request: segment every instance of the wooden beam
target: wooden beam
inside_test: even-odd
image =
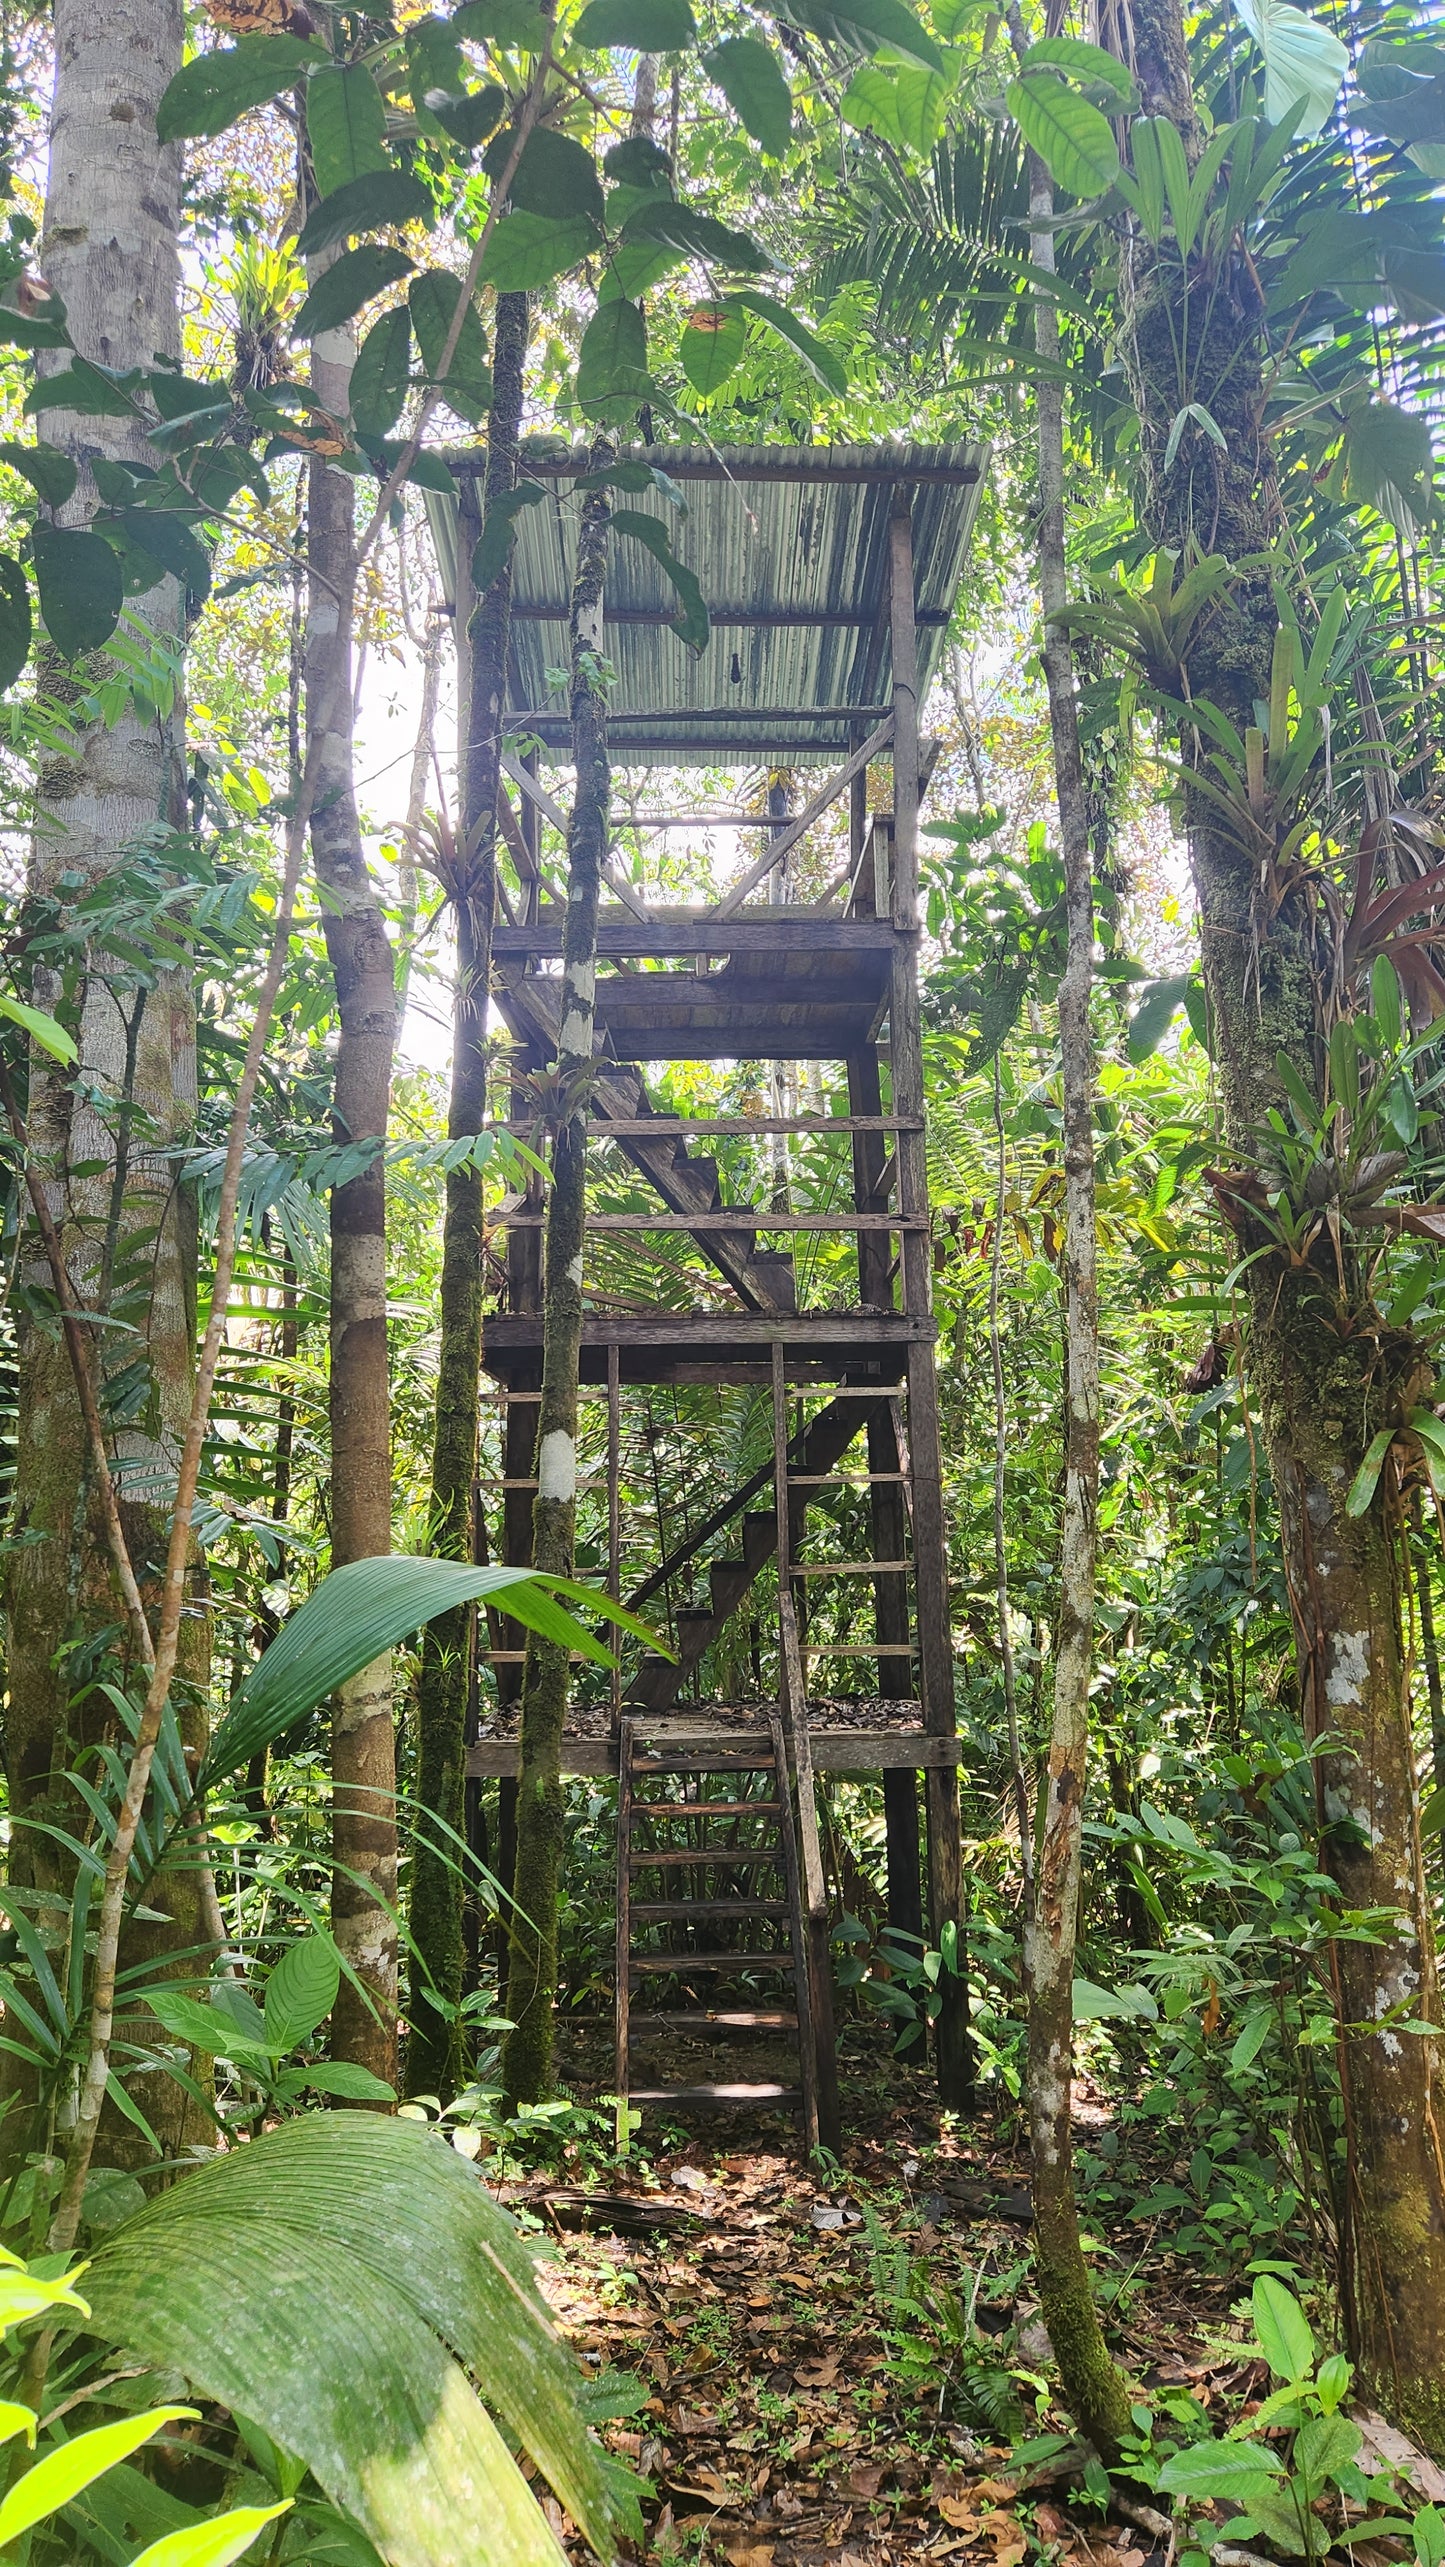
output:
[[[589,1122],[589,1134],[616,1137],[693,1137],[724,1134],[737,1137],[778,1133],[845,1137],[861,1131],[891,1132],[926,1129],[922,1116],[908,1117],[880,1114],[872,1116],[799,1115],[790,1117],[703,1117],[597,1118]],[[528,1120],[517,1120],[493,1127],[526,1138],[535,1134],[540,1115]]]
[[[566,839],[569,833],[568,817],[554,799],[521,762],[504,751],[500,761],[504,773],[514,781],[527,799]],[[610,848],[603,862],[604,877],[617,898],[639,919],[647,918],[647,908],[612,864]]]
[[[828,1729],[809,1724],[809,1745],[814,1772],[865,1773],[894,1770],[946,1771],[959,1763],[960,1742],[931,1738],[917,1729],[872,1730]],[[563,1740],[562,1771],[570,1775],[608,1776],[617,1773],[618,1749],[615,1738],[568,1736]],[[518,1740],[488,1738],[466,1749],[466,1775],[481,1779],[515,1778],[520,1770],[520,1749]],[[719,1732],[715,1742],[722,1753],[756,1747],[757,1732]]]
[[[844,767],[815,794],[798,817],[774,839],[765,852],[716,907],[714,914],[721,919],[731,917],[747,898],[750,892],[783,860],[880,751],[892,737],[894,716],[891,711],[845,763]]]
[[[756,1205],[744,1205],[715,1212],[611,1215],[587,1213],[587,1230],[605,1232],[628,1231],[730,1232],[743,1230],[754,1233],[897,1231],[928,1228],[927,1216],[910,1219],[893,1213],[782,1215]],[[493,1216],[492,1225],[495,1229],[543,1226],[546,1213],[504,1212]]]
[[[722,924],[709,912],[697,912],[693,918],[640,919],[604,909],[599,921],[598,957],[692,958],[697,955],[776,955],[782,952],[866,956],[890,951],[893,933],[890,923],[820,916],[815,910],[790,907],[771,912],[766,920],[752,913]],[[495,931],[494,950],[498,963],[558,956],[563,945],[560,907],[550,903],[536,923],[520,927],[501,926]]]

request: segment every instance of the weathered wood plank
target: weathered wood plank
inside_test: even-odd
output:
[[[919,1730],[871,1731],[809,1728],[809,1741],[814,1771],[866,1773],[888,1769],[939,1770],[956,1768],[961,1756],[961,1742],[932,1737]],[[618,1751],[615,1739],[566,1738],[563,1743],[562,1770],[572,1776],[606,1776],[617,1772]],[[477,1778],[515,1777],[520,1771],[520,1748],[515,1740],[483,1739],[467,1749],[466,1775]],[[757,1733],[720,1733],[716,1743],[722,1752],[735,1752],[740,1739],[745,1746]]]

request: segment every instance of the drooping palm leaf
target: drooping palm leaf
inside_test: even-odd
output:
[[[505,2429],[536,2463],[600,2556],[611,2558],[620,2521],[605,2459],[580,2420],[573,2365],[547,2319],[518,2233],[460,2157],[418,2123],[350,2112],[298,2119],[190,2175],[106,2237],[86,2272],[87,2331],[157,2367],[180,2372],[202,2392],[262,2426],[282,2448],[305,2460],[330,2498],[351,2513],[392,2567],[556,2567],[559,2552],[502,2435],[468,2381],[471,2373]]]

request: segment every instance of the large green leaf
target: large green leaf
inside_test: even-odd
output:
[[[641,542],[659,564],[678,596],[681,610],[673,628],[690,648],[700,651],[707,643],[710,627],[708,613],[701,586],[694,572],[676,557],[663,522],[638,510],[615,509],[612,519],[613,531]]]
[[[160,142],[217,136],[250,109],[267,103],[293,84],[308,67],[326,62],[322,49],[291,35],[245,37],[239,44],[198,56],[170,81],[159,102],[156,123]]]
[[[1119,154],[1111,126],[1100,110],[1048,72],[1018,78],[1008,85],[1007,102],[1026,139],[1046,164],[1055,182],[1071,193],[1088,199],[1105,193],[1119,176]]]
[[[1285,0],[1234,0],[1237,12],[1259,49],[1265,68],[1265,114],[1271,123],[1280,123],[1296,100],[1304,99],[1304,114],[1295,131],[1304,139],[1319,133],[1330,114],[1348,68],[1349,57],[1345,46],[1329,28]]]
[[[729,37],[704,58],[703,68],[708,78],[721,90],[748,133],[771,157],[784,158],[791,140],[792,100],[788,82],[770,47],[754,36]]]
[[[589,215],[550,217],[516,209],[496,224],[480,265],[479,281],[500,291],[533,290],[546,285],[578,265],[599,238],[597,222]]]
[[[942,69],[944,57],[935,39],[925,31],[904,0],[787,0],[782,15],[826,40],[870,51],[883,44],[909,62],[930,70]]]
[[[403,1553],[352,1562],[325,1578],[272,1642],[237,1691],[213,1738],[203,1769],[203,1787],[231,1773],[355,1673],[438,1614],[482,1597],[505,1595],[507,1615],[543,1636],[607,1665],[608,1653],[556,1599],[563,1594],[597,1617],[621,1624],[657,1648],[656,1635],[609,1598],[573,1581],[500,1565],[477,1567]]]
[[[32,633],[32,622],[28,586],[22,564],[11,556],[0,556],[0,691],[8,689],[20,675],[28,659]]]
[[[421,2124],[362,2113],[322,2114],[291,2122],[186,2178],[104,2239],[85,2275],[90,2331],[146,2362],[181,2373],[202,2391],[259,2424],[285,2450],[306,2461],[330,2497],[352,2514],[393,2567],[558,2567],[556,2547],[501,2437],[467,2382],[469,2373],[601,2555],[612,2555],[616,2523],[603,2456],[584,2431],[576,2401],[576,2372],[540,2305],[527,2252],[466,2164]]]
[[[731,306],[757,317],[798,354],[818,382],[836,396],[843,397],[848,389],[847,370],[837,352],[816,337],[790,308],[755,290],[745,288],[728,297]]]
[[[942,130],[955,84],[954,75],[871,62],[857,70],[840,104],[845,121],[926,158],[930,154]]]
[[[1297,2298],[1277,2276],[1262,2273],[1254,2282],[1251,2300],[1252,2315],[1257,2338],[1273,2375],[1288,2383],[1302,2379],[1313,2369],[1316,2350],[1312,2331]]]
[[[1428,514],[1433,461],[1429,426],[1424,417],[1383,401],[1362,404],[1350,414],[1345,431],[1345,458],[1351,496],[1365,500],[1387,516],[1421,520]]]
[[[742,274],[760,274],[776,264],[752,235],[736,229],[694,206],[678,202],[660,193],[647,197],[628,217],[621,236],[628,245],[641,241],[665,244]]]
[[[170,2405],[78,2434],[36,2462],[9,2490],[0,2506],[0,2545],[7,2546],[46,2516],[59,2510],[109,2468],[149,2441],[167,2422],[194,2419],[195,2409]]]
[[[587,326],[581,342],[576,390],[579,404],[589,412],[610,401],[645,398],[651,386],[646,367],[646,325],[640,308],[622,297],[602,305]]]
[[[443,383],[439,373],[464,281],[445,269],[431,269],[416,278],[409,289],[408,302],[412,324],[428,380],[439,385],[449,406],[462,418],[479,425],[490,405],[492,380],[482,326],[474,305],[468,299],[460,333]]]
[[[323,200],[357,180],[388,169],[385,141],[385,105],[372,73],[364,65],[327,66],[313,75],[307,90],[306,123],[316,182]]]
[[[73,496],[78,477],[77,467],[69,456],[47,446],[26,446],[12,440],[0,441],[0,461],[29,481],[42,502],[52,508],[61,507]]]
[[[340,1960],[335,1946],[325,1934],[314,1933],[290,1944],[271,1972],[265,1989],[264,2018],[268,2045],[276,2055],[284,2055],[309,2038],[333,2008],[340,1985]]]
[[[523,482],[510,490],[498,492],[489,500],[486,518],[472,555],[471,576],[474,589],[479,599],[489,590],[510,558],[515,535],[516,520],[523,509],[543,502],[547,495],[542,486],[534,482]]]
[[[303,259],[357,234],[418,221],[430,228],[435,218],[435,204],[429,191],[413,173],[390,167],[347,182],[317,205],[304,226],[296,246]]]
[[[49,638],[64,658],[73,658],[102,646],[116,628],[123,604],[124,584],[121,566],[114,551],[99,535],[89,531],[62,529],[38,520],[31,533],[41,613]]]
[[[741,314],[724,305],[707,304],[696,307],[688,316],[680,340],[681,361],[688,380],[703,397],[710,397],[732,376],[742,356],[746,341],[746,324]]]
[[[144,2549],[132,2562],[132,2567],[231,2567],[254,2542],[264,2527],[292,2509],[290,2498],[272,2506],[234,2509],[191,2527],[171,2532]]]
[[[589,0],[573,30],[577,43],[593,49],[618,48],[641,52],[670,52],[690,45],[696,32],[690,0]]]
[[[364,338],[351,374],[350,393],[352,416],[360,432],[376,437],[384,436],[396,421],[407,394],[411,348],[411,325],[408,307],[399,304],[381,314]]]
[[[573,138],[539,126],[527,138],[511,180],[508,201],[512,208],[553,219],[580,215],[601,222],[604,208],[602,185],[592,155]],[[488,146],[482,163],[489,176],[499,180],[515,144],[515,130],[509,127],[497,134]]]
[[[294,318],[293,331],[298,338],[312,337],[344,325],[380,292],[412,271],[416,262],[400,250],[384,244],[368,243],[346,252],[317,279]]]

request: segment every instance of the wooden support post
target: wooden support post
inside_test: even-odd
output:
[[[630,2071],[630,1920],[633,1723],[625,1718],[618,1721],[618,1783],[616,1853],[616,1917],[615,2072],[616,2116],[615,2143],[618,2156],[628,2154],[628,2095]]]
[[[894,773],[893,920],[896,932],[889,1025],[894,1113],[922,1120],[924,1100],[917,962],[919,931],[917,835],[918,797],[918,710],[911,521],[901,493],[890,520],[890,623],[893,687]],[[934,1735],[956,1734],[956,1712],[936,1375],[931,1344],[908,1349],[908,1432],[910,1446],[918,1639],[924,1727]],[[927,1785],[930,1929],[936,1943],[950,1924],[958,1937],[959,1976],[944,1972],[936,2051],[941,2100],[951,2109],[965,2109],[972,2098],[963,1943],[961,1827],[956,1773],[929,1770]],[[900,1253],[904,1314],[922,1319],[931,1311],[930,1241],[925,1229],[902,1231]],[[896,1154],[899,1209],[906,1218],[927,1210],[926,1136],[921,1129],[899,1131]]]
[[[620,1352],[615,1343],[608,1347],[607,1415],[608,1573],[608,1592],[614,1601],[620,1601]],[[612,1720],[615,1731],[621,1718],[622,1676],[619,1650],[620,1634],[615,1627],[611,1635],[615,1656],[611,1677]]]
[[[842,2142],[832,1988],[829,1919],[811,1752],[805,1677],[791,1590],[792,1498],[789,1483],[785,1364],[782,1346],[773,1347],[773,1397],[782,1718],[782,1732],[796,1782],[797,1819],[806,1956],[806,2017],[811,2076],[804,2081],[812,2090],[810,2145],[820,2144],[837,2156]],[[799,2004],[800,2050],[804,2036],[804,2010]],[[779,1788],[787,1791],[786,1763]]]

